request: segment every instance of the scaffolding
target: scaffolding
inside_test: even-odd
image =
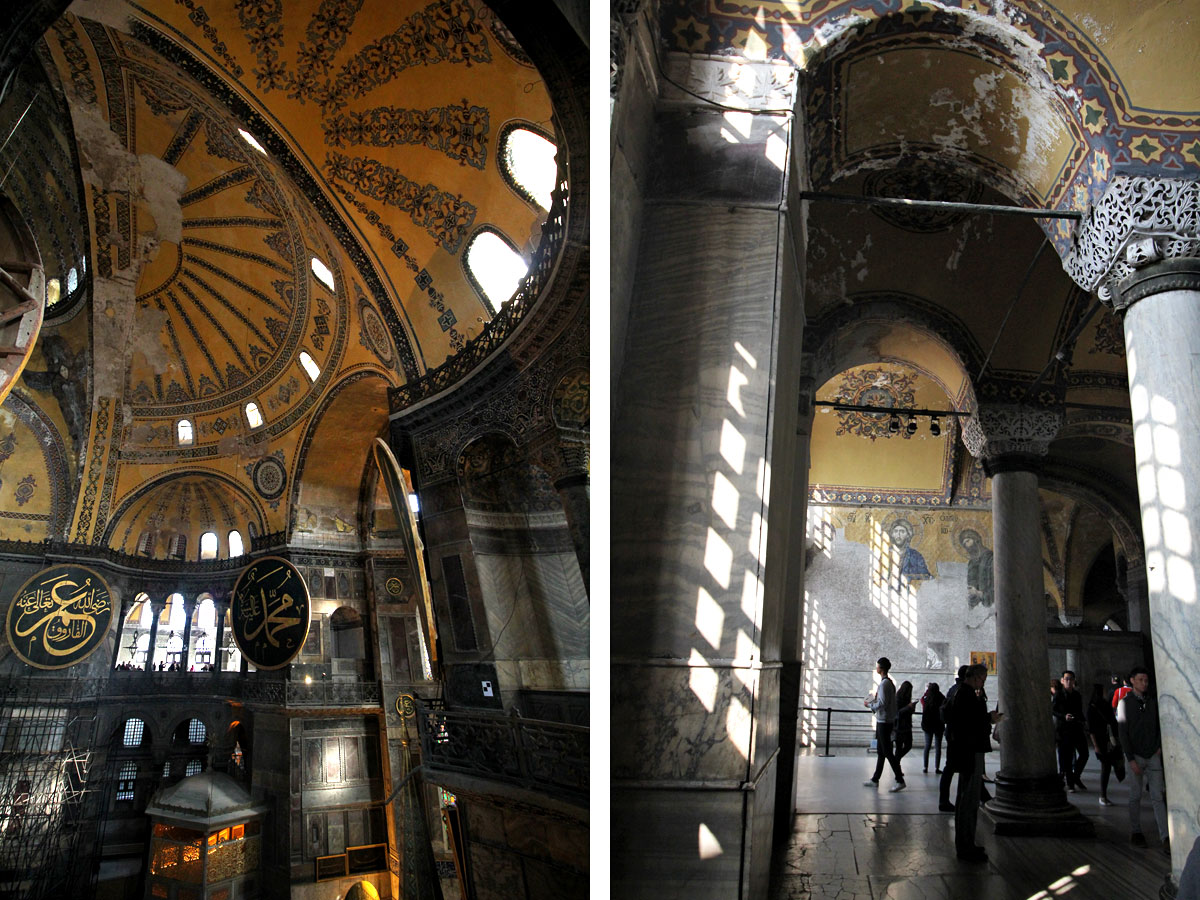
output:
[[[88,777],[94,761],[96,716],[94,699],[89,705],[82,682],[33,678],[0,681],[0,896],[26,900],[79,895],[75,892],[90,881],[95,817],[88,809]]]

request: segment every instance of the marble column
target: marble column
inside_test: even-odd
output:
[[[149,672],[154,670],[157,637],[160,618],[167,602],[165,594],[160,594],[158,599],[151,598],[152,619],[147,651],[147,658],[145,671]]]
[[[1014,405],[984,405],[966,424],[963,439],[971,453],[981,460],[992,481],[993,531],[998,690],[990,693],[1000,701],[1005,718],[999,730],[1000,769],[995,775],[995,794],[983,813],[998,835],[1093,835],[1094,825],[1066,800],[1065,788],[1057,771],[1053,723],[1048,713],[1045,687],[1049,656],[1044,586],[1037,467],[1062,422],[1061,412]]]
[[[133,602],[131,592],[122,587],[121,592],[121,598],[118,618],[116,626],[113,655],[110,668],[115,670],[120,661],[121,643],[123,635],[125,621]]]
[[[803,326],[801,287],[802,225],[789,198],[788,174],[794,164],[792,115],[796,75],[789,66],[669,55],[651,121],[652,165],[640,187],[643,209],[628,319],[613,330],[625,335],[612,422],[611,579],[612,711],[611,813],[612,893],[628,899],[757,898],[766,896],[780,772],[793,761],[781,759],[781,650],[787,570],[803,562],[803,530],[786,527],[793,508],[799,352]],[[629,141],[640,120],[627,116],[631,81],[626,78],[612,127]],[[699,103],[676,84],[723,105]],[[787,546],[798,531],[800,547]]]
[[[1200,383],[1195,366],[1200,354],[1200,183],[1179,180],[1116,176],[1079,230],[1064,263],[1068,272],[1084,289],[1093,290],[1123,318],[1148,594],[1153,680],[1160,711],[1173,869],[1160,895],[1172,896],[1187,855],[1200,831],[1200,753],[1200,696],[1195,689],[1196,672],[1200,669],[1200,562],[1196,551],[1200,530]]]
[[[1135,569],[1131,567],[1127,574],[1123,594],[1127,606],[1128,630],[1132,632],[1143,632],[1148,638],[1150,631],[1150,617],[1148,583],[1144,561],[1139,560],[1140,565]]]
[[[556,433],[554,446],[545,448],[541,454],[563,508],[569,532],[579,565],[585,589],[590,594],[590,481],[589,446],[586,435],[580,433],[578,441],[566,435],[561,430]]]
[[[185,621],[183,630],[180,662],[182,671],[187,671],[190,648],[190,641],[193,618],[196,606],[196,598],[194,594],[184,598]]]
[[[216,620],[216,636],[213,654],[213,669],[218,672],[223,671],[223,654],[225,618],[229,608],[230,600],[229,591],[222,591],[213,595]]]

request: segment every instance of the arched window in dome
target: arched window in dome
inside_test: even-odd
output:
[[[318,280],[331,291],[335,291],[336,289],[334,277],[332,272],[326,264],[314,255],[311,259],[311,269]]]
[[[232,558],[243,555],[244,551],[244,547],[242,537],[239,531],[233,530],[228,533],[229,557]]]
[[[154,533],[148,530],[142,532],[139,537],[136,549],[136,553],[140,556],[149,557],[153,551],[154,541]]]
[[[313,359],[312,356],[305,351],[300,351],[299,356],[299,360],[307,375],[311,382],[315,382],[320,374],[320,369]]]
[[[68,295],[72,294],[78,289],[79,283],[78,271],[75,267],[71,267],[67,275],[67,291]]]
[[[177,423],[177,443],[181,446],[189,446],[193,444],[194,440],[194,431],[192,423],[186,419],[180,419]]]
[[[205,560],[216,559],[218,550],[218,539],[216,533],[210,531],[202,534],[200,538],[200,559]]]
[[[245,407],[245,415],[250,428],[254,429],[262,426],[263,422],[263,417],[256,402],[250,400]]]
[[[512,243],[495,229],[485,227],[476,232],[469,242],[463,256],[465,269],[471,283],[481,295],[493,315],[513,296],[528,270],[528,265]]]
[[[557,178],[556,145],[545,136],[524,125],[513,123],[502,130],[497,161],[506,182],[524,199],[544,211],[548,211],[551,204],[551,196]]]
[[[168,546],[168,557],[174,559],[180,560],[184,559],[186,554],[187,538],[186,534],[179,533],[171,536]]]

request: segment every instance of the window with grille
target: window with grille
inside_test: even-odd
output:
[[[171,773],[170,768],[170,761],[168,760],[164,762],[162,774],[162,778],[169,778]]]
[[[171,537],[169,545],[168,555],[170,558],[182,560],[185,556],[187,543],[187,536],[184,534],[176,534]]]
[[[190,720],[188,728],[188,738],[190,743],[195,744],[199,744],[204,742],[206,738],[206,726],[198,719],[194,718]]]
[[[118,778],[116,801],[132,801],[134,797],[134,791],[136,782],[137,770],[136,764],[132,762],[126,762],[121,768]]]
[[[123,747],[137,747],[141,746],[144,736],[144,724],[143,720],[136,718],[131,718],[126,721],[124,730],[123,741]]]
[[[189,761],[185,770],[185,777],[189,777],[201,773],[203,768],[201,760],[194,759]]]
[[[137,546],[137,554],[141,556],[150,556],[153,550],[154,534],[150,531],[145,531],[140,534]]]

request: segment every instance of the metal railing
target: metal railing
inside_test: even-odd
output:
[[[519,785],[531,790],[578,800],[586,800],[589,788],[589,728],[498,713],[436,710],[421,706],[417,715],[423,764],[433,769],[449,770]]]
[[[801,712],[825,713],[824,738],[823,745],[825,750],[817,755],[826,757],[836,755],[830,752],[831,743],[832,719],[834,713],[845,714],[856,716],[863,715],[873,715],[870,709],[840,709],[829,707],[814,707],[804,706],[800,708]],[[860,729],[856,726],[846,726],[853,729],[853,735],[858,736]],[[801,741],[799,746],[806,747],[813,746],[812,744]],[[859,742],[851,742],[849,746],[856,746]],[[840,742],[838,746],[847,746]]]
[[[390,412],[396,413],[419,401],[445,390],[464,378],[489,358],[508,338],[535,305],[550,281],[566,240],[569,205],[569,182],[565,154],[560,153],[559,169],[550,209],[543,228],[542,237],[528,272],[518,289],[485,326],[480,334],[468,342],[462,350],[442,364],[428,371],[421,377],[389,391]]]

